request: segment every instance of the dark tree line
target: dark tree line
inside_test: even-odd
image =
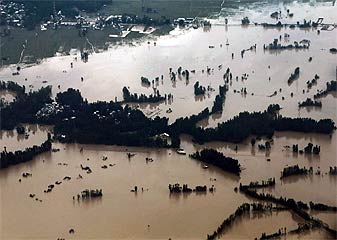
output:
[[[251,182],[247,185],[242,185],[241,183],[240,188],[241,190],[252,189],[252,188],[254,189],[270,187],[275,186],[276,182],[275,183],[275,178],[270,178],[267,180],[262,180],[262,182],[261,183],[257,181],[255,182]]]
[[[207,192],[207,186],[205,185],[202,186],[200,185],[197,186],[193,189],[188,186],[188,184],[183,184],[182,186],[178,183],[174,184],[169,184],[168,188],[169,188],[170,193],[183,193],[200,192]],[[215,188],[213,186],[209,188],[210,193],[211,192],[213,192]]]
[[[319,101],[313,100],[309,98],[308,97],[305,101],[301,102],[298,104],[300,108],[303,107],[308,107],[310,106],[317,107],[321,108],[322,107],[322,103]]]
[[[23,151],[19,150],[14,152],[7,152],[6,148],[1,152],[0,165],[0,169],[9,167],[9,166],[29,161],[33,159],[36,156],[42,153],[47,152],[51,150],[52,144],[50,139],[50,135],[48,135],[48,139],[39,146],[34,145],[33,147],[27,148]]]
[[[11,130],[22,123],[54,124],[56,136],[62,141],[70,142],[112,144],[142,146],[168,146],[166,140],[156,136],[162,133],[169,133],[172,141],[170,147],[180,147],[179,135],[184,133],[192,136],[196,142],[201,143],[212,141],[224,141],[236,143],[241,142],[251,135],[272,137],[274,131],[312,132],[329,134],[334,130],[335,124],[331,119],[316,120],[305,118],[286,118],[278,115],[279,105],[271,105],[264,112],[243,112],[231,119],[220,124],[215,128],[204,129],[196,126],[198,122],[206,118],[211,114],[207,107],[198,114],[177,119],[173,124],[168,125],[168,119],[157,117],[153,119],[147,117],[139,110],[132,109],[127,106],[123,107],[121,103],[111,102],[99,102],[89,103],[81,97],[81,93],[73,88],[56,95],[56,103],[52,103],[50,86],[34,92],[22,94],[15,99],[15,101],[5,106],[1,106],[1,129]],[[43,110],[43,114],[39,114]]]
[[[282,43],[278,43],[278,39],[274,39],[273,43],[268,44],[266,47],[265,43],[263,47],[265,51],[266,50],[284,50],[289,49],[287,50],[296,49],[309,49],[309,45],[299,44],[298,42],[294,41],[294,44],[282,45],[280,44]]]
[[[308,143],[306,147],[302,150],[299,150],[298,145],[299,144],[293,144],[292,149],[292,150],[294,153],[298,153],[303,154],[301,153],[312,154],[318,155],[320,152],[320,147],[319,145],[315,145],[315,147],[312,143]]]
[[[200,151],[201,152],[197,151],[189,156],[193,158],[206,163],[211,164],[220,168],[225,171],[232,173],[233,173],[239,176],[241,172],[239,161],[230,157],[225,157],[222,153],[217,151],[213,149],[204,149]]]
[[[258,193],[257,191],[253,190],[246,186],[240,184],[240,191],[247,195],[248,196],[258,200],[273,202],[274,203],[283,206],[292,210],[304,219],[308,221],[313,221],[313,219],[305,210],[309,209],[308,205],[307,204],[300,201],[297,201],[291,198],[288,199],[284,197],[277,198],[272,195],[273,194],[265,193]]]
[[[315,203],[311,201],[309,202],[310,208],[311,210],[326,211],[337,211],[337,207],[335,206],[329,206],[325,204],[319,203]]]
[[[182,132],[192,135],[195,141],[202,143],[212,141],[223,141],[237,143],[241,142],[251,135],[272,137],[275,131],[280,131],[311,132],[329,134],[334,131],[335,125],[331,119],[325,119],[317,121],[309,118],[286,118],[278,115],[277,111],[280,107],[277,105],[271,105],[265,112],[255,112],[251,113],[247,112],[242,112],[237,116],[225,122],[220,124],[215,128],[209,128],[205,129],[198,127],[192,126],[193,122],[187,118],[183,119],[187,127],[182,129]],[[180,128],[174,123],[172,127]],[[178,119],[177,122],[182,121]],[[205,110],[203,112],[205,115]]]
[[[249,213],[250,211],[250,204],[246,203],[244,203],[237,208],[236,211],[223,221],[217,229],[216,231],[215,231],[211,234],[207,235],[207,239],[210,240],[217,239],[226,229],[227,228],[234,222],[237,217],[241,216],[246,213]]]
[[[147,96],[144,94],[142,94],[138,95],[137,93],[131,94],[127,87],[123,87],[123,97],[125,102],[144,103],[155,103],[160,102],[166,100],[172,96],[170,93],[168,97],[165,93],[165,96],[160,95],[160,93],[158,89],[155,93],[156,94],[151,94],[148,96]]]
[[[313,173],[313,169],[311,166],[308,170],[306,167],[301,168],[297,165],[292,166],[286,167],[285,167],[281,173],[281,178],[290,177],[288,176],[302,175],[306,175],[311,174]]]
[[[294,199],[290,198],[288,199],[284,197],[280,197],[278,198],[268,193],[258,193],[257,191],[253,190],[248,187],[243,185],[240,182],[240,191],[244,193],[246,195],[257,200],[268,201],[287,208],[291,210],[295,213],[313,226],[318,227],[322,227],[334,236],[336,237],[337,235],[337,231],[331,228],[320,220],[316,219],[306,212],[306,210],[309,210],[309,205],[301,201],[297,201]],[[330,211],[331,210],[335,211],[335,207],[331,207],[331,209],[329,209],[329,206],[322,204],[321,206],[319,203],[318,208],[326,209],[327,206]],[[312,203],[312,205],[315,209],[315,204]]]

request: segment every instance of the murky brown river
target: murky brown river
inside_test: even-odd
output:
[[[236,145],[216,142],[201,146],[193,144],[188,136],[182,136],[182,146],[188,154],[207,146],[213,147],[239,160],[244,170],[239,178],[211,166],[204,170],[200,163],[185,156],[179,155],[173,150],[119,147],[111,146],[52,144],[61,151],[39,155],[35,160],[0,171],[0,239],[55,239],[59,237],[85,239],[115,239],[119,238],[134,239],[203,239],[210,233],[242,203],[251,201],[233,189],[240,184],[275,177],[277,182],[275,188],[269,189],[274,195],[294,198],[306,202],[312,201],[337,206],[337,178],[325,174],[331,166],[337,166],[337,136],[335,132],[332,136],[284,132],[275,134],[270,154],[252,147],[249,140],[238,145],[238,151],[234,150]],[[326,82],[336,79],[337,55],[329,53],[328,49],[337,45],[337,30],[317,32],[313,30],[267,29],[257,26],[243,27],[234,25],[226,27],[214,24],[207,32],[202,29],[174,30],[171,35],[159,38],[154,46],[153,41],[139,43],[135,46],[123,46],[113,47],[106,52],[89,55],[89,62],[74,61],[75,55],[50,58],[39,65],[24,68],[18,76],[12,76],[14,65],[0,70],[0,80],[12,80],[25,85],[29,89],[36,89],[46,85],[53,85],[53,95],[70,87],[78,88],[89,101],[122,99],[122,86],[129,86],[131,92],[151,94],[154,90],[141,86],[140,77],[145,76],[152,79],[163,74],[164,78],[157,86],[161,93],[172,93],[174,97],[173,103],[141,106],[145,113],[151,115],[168,116],[172,123],[176,118],[197,113],[206,107],[211,107],[227,67],[233,72],[233,82],[227,95],[222,116],[213,116],[199,124],[204,127],[213,127],[243,111],[263,111],[270,103],[278,103],[282,106],[281,115],[294,117],[331,118],[337,123],[337,102],[335,94],[322,98],[322,109],[298,108],[298,102],[313,96],[316,91],[325,88]],[[287,211],[269,214],[253,214],[241,217],[221,238],[252,239],[261,236],[261,232],[274,233],[282,226],[292,230],[303,220]],[[5,145],[8,150],[22,149],[45,140],[49,127],[30,126],[29,138],[19,137],[14,130],[1,133],[1,150]],[[303,4],[291,5],[295,22],[309,16],[316,20],[321,15],[330,23],[337,22],[337,7],[317,3],[317,5]],[[284,33],[290,34],[289,42],[307,39],[311,41],[310,50],[287,50],[279,52],[263,51],[263,44],[268,44],[282,34],[282,44],[288,44],[283,40]],[[169,195],[168,184],[177,182],[192,185],[216,185],[215,193],[199,194]],[[296,164],[321,170],[321,174],[304,177],[293,177],[283,180],[279,179],[281,170],[287,165]],[[317,156],[295,155],[284,146],[298,143],[300,148],[306,147],[308,141],[321,146],[321,154]],[[103,199],[87,202],[73,201],[72,197],[87,188],[103,188]],[[184,78],[173,83],[169,79],[168,67],[179,68],[197,71],[190,76],[189,83]],[[194,98],[193,85],[197,80],[204,86],[210,85],[216,90],[205,95],[204,99]],[[310,238],[314,239],[330,237],[324,230],[316,230],[306,234],[287,236],[287,239]],[[337,230],[337,215],[333,213],[316,213],[311,213]],[[267,8],[268,13],[256,11],[246,13],[255,21],[262,22],[273,11],[279,8]],[[300,78],[289,87],[286,80],[298,65],[301,69]],[[306,81],[312,79],[316,73],[320,76],[319,83],[303,95],[302,90],[307,89]],[[240,51],[257,43],[257,51],[247,51],[241,59]],[[62,180],[51,193],[43,193],[47,186]],[[246,97],[233,91],[243,87],[247,89]],[[91,167],[93,172],[89,174],[82,170],[80,164]],[[130,191],[136,185],[145,190],[136,194]],[[31,172],[33,177],[21,178],[22,172]],[[215,69],[209,74],[201,72],[208,66]],[[249,74],[248,80],[241,81],[242,73]],[[126,151],[137,154],[128,160]],[[41,202],[28,197],[33,192]],[[67,234],[70,227],[75,229],[75,235]],[[145,157],[151,157],[155,161],[146,163]],[[63,181],[64,176],[71,176],[71,181]],[[277,90],[277,96],[267,97]],[[166,113],[167,108],[172,108],[173,113]],[[102,165],[108,165],[108,169],[101,169]],[[70,62],[74,62],[74,68],[70,68]],[[221,18],[212,22],[221,23]],[[313,57],[312,62],[307,61],[309,57]],[[80,173],[84,179],[77,178]],[[108,156],[104,162],[102,156]],[[225,45],[228,38],[229,46]]]

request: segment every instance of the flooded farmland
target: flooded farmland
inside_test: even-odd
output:
[[[329,135],[309,133],[277,132],[273,136],[270,150],[266,151],[251,146],[250,138],[239,144],[220,142],[212,142],[201,145],[193,142],[191,136],[181,135],[181,147],[186,151],[186,155],[179,154],[173,149],[163,149],[101,145],[53,143],[53,151],[39,155],[31,161],[0,170],[0,239],[122,239],[204,239],[216,230],[220,224],[244,202],[252,203],[257,201],[233,190],[240,185],[275,177],[277,185],[257,191],[308,203],[312,201],[337,207],[337,177],[329,174],[329,167],[337,165],[337,136],[335,131]],[[214,114],[197,124],[203,128],[212,128],[244,111],[264,111],[271,104],[281,105],[280,115],[291,117],[309,117],[317,120],[327,118],[337,122],[337,101],[335,92],[321,98],[322,108],[309,107],[299,108],[298,103],[313,97],[318,90],[324,90],[328,81],[336,80],[337,55],[329,52],[330,48],[337,46],[337,28],[322,30],[318,34],[316,29],[265,28],[259,25],[240,26],[240,19],[247,14],[253,22],[272,22],[269,16],[271,12],[289,7],[294,14],[293,18],[284,21],[293,23],[308,18],[316,21],[318,17],[324,17],[324,23],[337,23],[337,7],[329,3],[314,3],[258,6],[247,10],[238,9],[230,18],[227,27],[223,22],[227,14],[224,10],[215,18],[211,19],[212,27],[182,29],[178,27],[168,35],[131,44],[110,47],[107,51],[89,54],[88,62],[82,62],[79,55],[60,56],[44,59],[39,65],[23,66],[19,75],[13,76],[17,65],[3,67],[0,71],[0,80],[11,80],[23,85],[29,90],[35,90],[51,84],[53,96],[71,87],[79,90],[89,102],[123,100],[122,87],[127,86],[132,93],[152,94],[157,89],[162,94],[173,94],[173,100],[155,104],[130,104],[140,109],[149,117],[167,117],[172,124],[176,119],[198,113],[206,107],[211,108],[219,86],[224,84],[224,73],[228,67],[233,74],[221,114]],[[220,239],[259,239],[263,233],[271,234],[285,227],[290,230],[304,223],[303,219],[289,210],[264,213],[252,213],[238,217],[231,227],[222,233]],[[53,131],[51,126],[26,125],[30,129],[28,138],[18,135],[15,130],[1,132],[1,149],[6,147],[8,151],[22,150],[33,145],[38,145],[47,139],[47,133]],[[187,155],[207,147],[216,149],[225,155],[239,160],[242,170],[240,177],[210,165],[206,167]],[[168,185],[173,183],[187,184],[192,187],[199,185],[214,186],[215,192],[200,193],[196,192],[176,194],[169,192]],[[282,50],[264,50],[263,45],[268,45],[281,36],[281,45],[306,40],[310,41],[310,49]],[[283,239],[331,239],[335,238],[324,229],[313,229],[305,233],[287,235]],[[308,168],[313,167],[314,174],[307,176],[296,176],[280,179],[283,167],[297,165]],[[310,209],[310,214],[328,224],[330,228],[337,230],[337,212],[316,212]],[[320,155],[294,154],[289,146],[296,144],[302,149],[310,142],[321,147]],[[85,189],[103,189],[103,197],[87,201],[77,200],[75,196]],[[170,79],[169,68],[176,70],[180,66],[184,69],[195,70],[188,80],[178,77],[175,82]],[[198,80],[202,86],[213,88],[201,97],[196,97],[193,91],[194,85]],[[289,86],[287,80],[296,67],[300,67],[300,77]],[[144,87],[141,83],[141,76],[151,79],[161,78],[150,87]],[[313,79],[316,73],[319,77],[317,84],[308,89],[307,81]],[[59,180],[52,192],[44,193],[45,188]],[[92,172],[88,174],[81,166],[89,166]],[[264,144],[268,139],[260,138],[256,144]],[[22,178],[24,172],[29,172],[33,176]],[[256,44],[256,49],[240,53]],[[6,92],[3,97],[12,100],[12,96]],[[129,152],[135,153],[134,157],[127,157]],[[69,234],[69,229],[74,229],[75,234]],[[72,178],[67,181],[63,178],[67,176]],[[136,185],[139,191],[132,192]],[[244,87],[248,93],[241,93]]]

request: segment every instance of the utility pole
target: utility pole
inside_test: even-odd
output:
[[[57,17],[56,8],[56,2],[55,1],[57,0],[53,0],[53,9],[54,21],[58,22],[57,21],[56,15]]]
[[[142,4],[142,11],[146,10],[145,9],[145,0],[141,0]]]

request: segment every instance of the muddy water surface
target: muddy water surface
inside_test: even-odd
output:
[[[173,150],[85,145],[65,145],[56,143],[52,146],[61,151],[43,154],[31,162],[11,167],[0,171],[0,193],[1,197],[0,238],[5,239],[54,239],[58,237],[89,239],[126,238],[130,239],[205,238],[208,233],[212,233],[227,216],[234,212],[241,203],[251,201],[244,196],[232,190],[240,184],[275,177],[277,183],[274,188],[264,190],[279,196],[291,197],[306,202],[313,201],[337,206],[337,178],[326,174],[330,166],[337,166],[337,135],[328,136],[285,132],[275,134],[270,152],[263,152],[251,147],[249,139],[235,149],[236,145],[224,143],[210,143],[203,146],[195,145],[188,136],[182,136],[182,146],[188,154],[207,146],[212,147],[240,161],[243,170],[240,178],[223,172],[211,166],[205,170],[202,165],[186,156],[179,155]],[[204,127],[213,127],[243,111],[262,111],[271,103],[278,103],[282,106],[281,114],[293,117],[331,118],[337,122],[336,95],[329,95],[322,99],[323,109],[297,109],[298,102],[312,96],[319,89],[324,89],[327,82],[336,78],[336,55],[330,54],[328,48],[337,46],[336,30],[322,31],[319,36],[315,30],[265,29],[258,26],[243,27],[234,25],[229,26],[213,25],[210,29],[184,30],[177,29],[169,36],[159,38],[154,46],[153,40],[134,46],[115,47],[105,52],[91,55],[87,63],[74,60],[75,55],[50,58],[38,65],[22,69],[19,76],[12,76],[15,66],[0,69],[1,80],[13,80],[33,90],[49,84],[53,86],[53,95],[70,87],[78,88],[89,101],[121,99],[123,86],[129,86],[131,92],[151,94],[154,89],[141,86],[140,77],[145,76],[152,80],[163,75],[163,80],[153,86],[163,94],[171,92],[174,96],[173,102],[140,106],[145,113],[150,115],[168,116],[172,122],[179,117],[194,114],[207,107],[211,107],[219,86],[224,84],[223,75],[227,67],[230,67],[233,77],[222,114],[214,115],[199,124]],[[300,219],[287,211],[268,215],[242,217],[229,231],[224,233],[223,238],[258,238],[262,232],[272,233],[280,227],[295,228]],[[15,131],[1,133],[1,149],[4,145],[10,151],[24,148],[45,141],[49,127],[30,126],[29,139],[17,135]],[[299,20],[303,16],[317,17],[317,11],[331,22],[337,22],[336,15],[332,14],[336,7],[305,4],[291,7]],[[264,52],[262,46],[281,36],[281,44],[307,39],[311,41],[310,50]],[[186,183],[193,187],[197,185],[216,186],[216,193],[169,195],[168,183]],[[321,170],[321,174],[305,177],[293,177],[283,180],[279,179],[281,170],[286,166],[296,164]],[[320,156],[295,155],[285,146],[297,143],[303,149],[310,142],[321,145]],[[73,201],[72,197],[87,188],[103,188],[103,199],[86,202]],[[174,82],[169,79],[169,66],[176,70],[179,66],[196,71],[187,82],[183,77]],[[203,97],[194,97],[193,86],[197,80],[204,86],[211,86],[216,91],[210,91]],[[336,214],[324,213],[312,213],[336,229]],[[288,238],[329,238],[326,232],[316,230],[305,235],[293,236]],[[300,78],[289,86],[286,80],[298,65],[301,69]],[[320,76],[319,83],[307,92],[306,81],[311,80],[316,73]],[[62,181],[51,193],[46,194],[42,191],[57,181]],[[257,51],[247,51],[241,59],[240,51],[257,43]],[[260,18],[259,11],[252,11],[250,16],[263,22],[265,13]],[[93,171],[90,175],[81,170],[80,164],[91,167]],[[144,190],[136,194],[130,191],[136,185]],[[22,178],[22,172],[32,172],[32,178]],[[129,160],[126,155],[129,150],[137,154]],[[201,72],[208,66],[214,69],[209,74]],[[248,94],[233,93],[246,87]],[[69,228],[75,228],[75,235],[68,235]],[[28,197],[31,192],[43,202]],[[241,77],[245,72],[250,76],[242,82]],[[151,157],[155,161],[146,163],[145,157]],[[289,40],[284,40],[284,33],[290,33]],[[65,176],[71,176],[71,181],[63,181]],[[167,108],[172,108],[173,113],[166,113]],[[276,90],[278,95],[268,98]],[[74,62],[74,68],[70,68],[70,62]],[[107,169],[102,169],[102,165],[108,165]],[[307,61],[309,57],[313,57],[312,62]],[[104,162],[102,156],[108,156]]]

